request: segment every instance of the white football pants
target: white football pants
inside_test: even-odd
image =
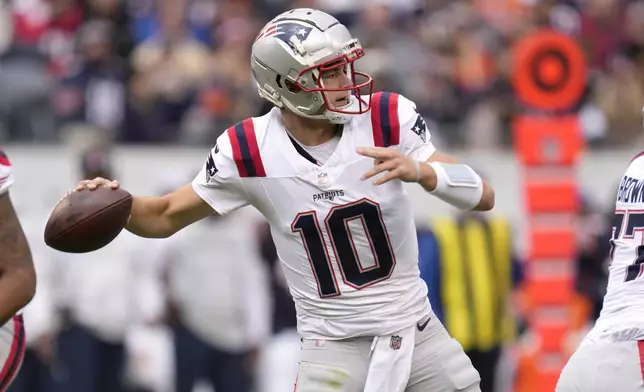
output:
[[[450,336],[435,315],[431,314],[429,320],[422,331],[416,326],[411,373],[405,392],[480,392],[480,377],[458,342]],[[370,361],[370,350],[374,338],[356,338],[341,341],[304,339],[301,344],[300,361],[295,392],[363,392]],[[420,327],[427,321],[427,317],[419,322]]]

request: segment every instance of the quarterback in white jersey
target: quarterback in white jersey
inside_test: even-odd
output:
[[[426,286],[419,275],[416,230],[409,200],[402,182],[416,182],[433,195],[462,209],[490,210],[495,202],[492,189],[470,168],[435,150],[425,123],[412,102],[401,95],[385,92],[372,93],[372,77],[354,70],[354,62],[365,54],[360,44],[341,23],[328,14],[312,9],[296,9],[277,16],[263,28],[252,47],[251,67],[261,96],[276,106],[267,115],[238,122],[221,135],[194,182],[168,195],[155,198],[134,197],[132,213],[126,229],[136,234],[149,237],[166,237],[191,223],[213,213],[224,214],[248,205],[256,207],[269,221],[275,243],[296,307],[302,346],[296,391],[395,392],[426,392],[479,391],[479,376],[459,344],[450,337],[431,311]],[[99,178],[80,182],[78,189],[107,185],[118,188],[118,183]]]
[[[35,294],[36,277],[29,246],[9,196],[9,191],[14,181],[11,164],[6,154],[0,148],[0,326],[0,392],[5,392],[16,376],[23,362],[26,346],[25,333],[21,311],[31,300]]]
[[[585,337],[562,371],[556,392],[605,392],[614,391],[627,392],[644,391],[644,280],[642,276],[644,261],[644,154],[640,154],[632,160],[621,179],[616,198],[611,243],[608,286],[600,316],[593,327]]]
[[[372,336],[394,332],[412,324],[428,314],[427,285],[419,278],[417,241],[410,202],[400,181],[392,181],[378,187],[360,179],[373,165],[373,161],[360,156],[356,151],[359,146],[394,145],[398,151],[424,163],[435,151],[422,119],[415,111],[413,103],[398,94],[377,93],[371,98],[372,112],[356,116],[354,120],[344,125],[333,153],[322,163],[290,136],[282,124],[279,108],[274,108],[266,115],[239,123],[220,137],[205,166],[193,183],[194,190],[220,214],[251,204],[269,220],[272,234],[297,310],[299,331],[304,339],[344,339],[359,336]],[[383,124],[375,106],[385,106],[398,125]],[[259,151],[255,157],[244,158],[245,151]]]

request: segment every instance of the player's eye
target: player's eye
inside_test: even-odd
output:
[[[335,79],[341,75],[339,74],[343,71],[341,69],[337,68],[336,69],[325,71],[324,75],[323,73],[323,78],[330,79]]]

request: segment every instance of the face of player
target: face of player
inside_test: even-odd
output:
[[[342,107],[348,105],[351,92],[350,88],[353,86],[352,81],[347,74],[346,66],[338,66],[338,67],[326,70],[322,73],[321,78],[322,86],[326,89],[342,89],[339,91],[324,91],[328,104],[337,107]]]

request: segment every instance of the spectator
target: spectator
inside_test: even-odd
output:
[[[59,76],[65,74],[73,63],[74,59],[75,35],[83,20],[83,12],[76,0],[13,0],[13,10],[14,40],[15,46],[31,48],[40,52],[50,60],[50,72],[54,75]]]
[[[125,60],[116,54],[113,42],[115,35],[115,26],[105,20],[93,20],[84,24],[79,34],[79,42],[80,56],[74,69],[69,75],[62,79],[56,93],[55,106],[59,121],[63,127],[80,123],[99,129],[109,139],[119,139],[123,132],[125,125],[127,109],[127,92],[126,88],[129,78],[129,68]]]
[[[206,78],[208,67],[209,49],[191,36],[188,32],[186,22],[186,0],[161,0],[159,6],[160,30],[159,34],[144,41],[135,48],[131,59],[134,72],[131,87],[133,108],[138,119],[137,128],[131,127],[124,140],[161,141],[175,141],[178,137],[178,129],[184,120],[184,116],[194,101],[197,91]],[[134,135],[141,131],[143,135]]]
[[[110,22],[114,25],[114,31],[112,35],[112,40],[113,46],[117,55],[122,58],[127,58],[133,49],[134,43],[126,7],[125,3],[120,0],[86,0],[85,21],[98,19]]]
[[[213,30],[214,41],[218,43],[217,49],[209,56],[207,80],[199,94],[194,107],[189,112],[189,121],[182,129],[182,140],[187,143],[214,144],[217,137],[233,124],[246,118],[251,113],[256,113],[261,103],[252,76],[248,59],[250,55],[249,49],[257,32],[255,21],[247,11],[232,10],[226,19],[217,25]]]

